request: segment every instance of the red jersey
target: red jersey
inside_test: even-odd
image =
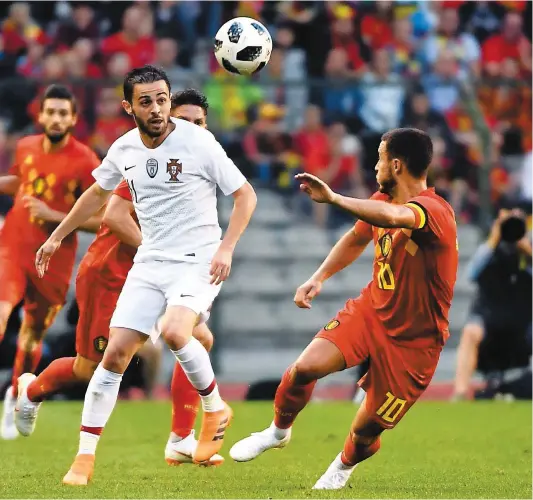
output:
[[[132,266],[137,249],[126,244],[120,241],[105,224],[102,224],[97,234],[95,239],[89,248],[80,266],[90,266],[92,270],[97,270],[99,277],[105,284],[107,288],[120,290],[123,286],[128,273]],[[126,182],[122,181],[112,193],[132,202],[131,194]]]
[[[99,166],[100,161],[93,151],[72,137],[62,149],[48,153],[43,150],[44,134],[25,137],[18,141],[15,154],[15,163],[8,173],[20,177],[20,186],[14,200],[14,205],[7,215],[0,236],[0,244],[14,245],[14,247],[34,254],[47,239],[58,224],[33,218],[24,204],[23,196],[32,196],[45,202],[51,209],[66,213],[70,211],[77,199],[94,181],[92,171]],[[59,250],[64,255],[70,255],[74,258],[77,237],[73,234],[65,238]],[[59,262],[62,258],[55,257],[52,262]]]
[[[130,62],[130,68],[140,67],[150,63],[155,59],[155,39],[149,36],[141,38],[135,41],[131,41],[126,38],[122,32],[117,33],[109,36],[102,41],[101,50],[105,57],[110,57],[116,53],[124,53],[128,55]]]
[[[436,336],[442,344],[449,338],[448,315],[451,304],[456,277],[458,261],[457,229],[453,210],[447,202],[435,193],[434,189],[427,189],[404,205],[412,210],[415,215],[417,229],[378,228],[361,221],[356,222],[356,231],[372,235],[375,248],[375,254],[372,280],[361,294],[369,297],[380,320],[386,328],[388,335],[401,339],[410,339]],[[391,200],[389,196],[379,193],[373,196],[374,199]]]

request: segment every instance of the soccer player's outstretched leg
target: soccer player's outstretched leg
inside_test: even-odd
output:
[[[122,376],[133,356],[150,334],[161,312],[166,309],[160,324],[161,334],[183,369],[189,381],[199,394],[204,412],[202,426],[193,460],[196,464],[205,464],[222,448],[225,432],[232,418],[232,411],[221,399],[207,350],[192,336],[193,328],[208,311],[230,273],[233,251],[255,208],[256,193],[210,132],[185,120],[170,118],[170,82],[163,71],[150,65],[130,71],[125,77],[123,107],[135,120],[137,127],[114,142],[102,164],[92,173],[96,181],[77,202],[72,210],[37,252],[36,267],[41,278],[45,275],[52,257],[65,237],[105,204],[123,177],[128,184],[141,230],[142,240],[111,319],[109,343],[87,389],[82,416],[79,452],[63,482],[72,485],[86,485],[92,476],[97,443],[115,405]],[[234,208],[223,239],[216,209],[216,186],[234,199]]]
[[[323,181],[309,174],[299,174],[295,177],[302,182],[300,188],[316,202],[333,204],[350,212],[359,219],[353,228],[342,237],[313,276],[297,289],[294,301],[299,308],[310,308],[312,300],[320,293],[323,282],[358,258],[369,243],[373,242],[375,253],[372,280],[357,299],[349,299],[342,310],[321,330],[293,366],[286,371],[276,393],[274,419],[270,427],[236,443],[229,452],[236,461],[250,461],[268,449],[284,447],[289,441],[294,420],[309,400],[316,380],[332,372],[356,366],[369,359],[369,369],[359,383],[366,392],[365,398],[355,417],[343,449],[315,485],[314,489],[338,489],[344,487],[356,466],[376,453],[380,449],[382,432],[395,426],[426,389],[432,378],[443,346],[449,336],[448,317],[457,271],[458,255],[456,222],[452,208],[426,184],[427,172],[432,156],[432,143],[428,135],[418,129],[395,129],[384,135],[378,150],[379,158],[376,168],[379,191],[369,201],[345,197],[333,192]]]

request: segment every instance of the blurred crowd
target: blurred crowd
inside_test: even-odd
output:
[[[175,90],[191,86],[202,88],[210,101],[209,124],[247,177],[263,185],[288,193],[294,191],[293,174],[300,169],[315,173],[343,192],[366,196],[374,187],[374,166],[381,133],[398,126],[413,126],[430,131],[436,147],[431,182],[453,205],[461,222],[477,218],[479,202],[478,188],[480,167],[489,167],[492,202],[512,194],[531,198],[531,2],[513,1],[395,1],[366,2],[245,1],[229,2],[170,1],[158,2],[2,2],[0,6],[0,174],[8,169],[16,138],[33,131],[39,91],[49,82],[69,82],[79,99],[81,112],[74,135],[91,145],[102,157],[112,142],[133,125],[121,110],[121,81],[127,69],[151,62],[166,69]],[[275,41],[269,65],[252,79],[231,75],[218,68],[212,53],[212,39],[223,22],[238,15],[262,19]],[[330,217],[320,207],[314,214],[317,223],[326,227]],[[480,140],[480,130],[489,127],[490,148]]]

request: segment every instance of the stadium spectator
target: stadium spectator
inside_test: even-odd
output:
[[[142,66],[148,64],[154,60],[155,52],[155,39],[151,33],[151,27],[152,19],[146,15],[142,8],[138,6],[132,6],[125,11],[122,21],[122,31],[109,36],[102,41],[101,50],[106,59],[110,59],[115,54],[120,53],[124,53],[128,55],[130,64],[130,68]]]
[[[529,79],[532,71],[531,54],[531,43],[523,33],[523,22],[522,17],[518,12],[509,11],[505,16],[503,24],[502,33],[494,35],[485,41],[482,47],[482,53],[483,69],[488,75],[495,76],[501,75],[502,71],[502,64],[507,58],[515,60],[519,63],[521,74]]]
[[[374,11],[363,16],[361,23],[361,35],[365,44],[373,50],[381,49],[392,43],[394,36],[391,27],[393,23],[393,1],[382,1],[374,2]]]
[[[70,49],[78,40],[85,39],[95,42],[99,35],[98,26],[95,17],[95,13],[93,9],[88,3],[82,2],[76,2],[72,4],[71,17],[67,20],[60,23],[54,38],[54,44],[57,50],[61,51]]]
[[[2,31],[4,51],[8,54],[16,55],[20,55],[26,51],[29,43],[34,42],[44,45],[47,43],[47,38],[45,33],[31,17],[30,4],[26,2],[12,3],[9,9],[9,17],[2,23]]]
[[[488,240],[478,248],[469,265],[468,277],[477,284],[477,296],[472,307],[471,314],[463,331],[457,355],[457,367],[454,394],[454,399],[463,399],[468,397],[471,379],[477,367],[486,371],[502,371],[521,366],[527,366],[531,350],[531,341],[528,337],[531,326],[532,280],[531,262],[532,250],[530,235],[526,235],[525,213],[518,209],[509,210],[503,209],[494,223]]]
[[[90,79],[96,79],[104,77],[101,68],[84,57],[79,52],[85,49],[76,49],[74,48],[62,54],[65,65],[67,78],[75,80]]]
[[[460,94],[459,84],[457,79],[459,75],[457,62],[453,53],[447,50],[443,50],[439,55],[433,67],[433,71],[423,77],[422,81],[425,91],[428,96],[432,109],[444,113],[454,108],[457,104],[459,100]]]
[[[453,54],[458,65],[458,72],[460,76],[464,76],[469,73],[473,75],[479,75],[480,46],[474,37],[468,33],[461,33],[459,30],[459,18],[458,11],[453,8],[446,8],[442,10],[439,19],[439,24],[436,33],[430,36],[423,47],[423,56],[426,63],[430,67],[434,65],[442,52],[447,51]]]
[[[391,68],[393,72],[407,77],[411,76],[415,76],[419,74],[421,70],[421,65],[417,55],[417,48],[416,41],[413,35],[413,29],[411,21],[407,18],[401,18],[395,20],[393,24],[393,38],[383,46],[388,50],[391,60]]]
[[[478,41],[482,43],[489,37],[497,33],[501,25],[501,19],[505,10],[498,2],[486,1],[479,1],[475,2],[466,2],[461,6],[460,11],[461,17],[465,17],[465,26],[467,31],[473,34]]]
[[[165,38],[159,38],[156,43],[155,58],[154,65],[163,68],[170,80],[173,92],[196,86],[194,73],[189,69],[182,67],[177,63],[179,51],[179,46],[177,41],[172,38],[169,37]]]
[[[42,78],[44,70],[43,66],[44,62],[45,46],[39,43],[32,42],[27,45],[26,55],[19,58],[17,66],[17,72],[24,77],[33,78]]]

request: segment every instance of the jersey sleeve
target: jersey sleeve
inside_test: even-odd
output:
[[[118,186],[117,186],[113,192],[113,194],[118,196],[126,200],[131,202],[132,200],[131,192],[127,183],[125,180],[122,180]]]
[[[371,224],[361,220],[357,220],[354,226],[353,231],[357,234],[365,238],[365,239],[372,240],[373,236],[372,228]]]
[[[225,195],[227,196],[235,192],[246,183],[246,179],[232,160],[228,156],[220,144],[210,132],[206,131],[206,144],[203,146],[206,153],[204,168],[205,175],[211,181],[217,184]]]
[[[111,191],[115,189],[123,178],[122,174],[118,167],[118,148],[114,145],[112,145],[107,154],[98,167],[92,171],[92,175],[101,188],[107,191]]]
[[[427,196],[419,196],[414,198],[404,205],[413,211],[415,218],[415,230],[420,230],[429,231],[435,235],[438,239],[442,239],[445,235],[447,230],[453,225],[455,225],[455,219],[452,211],[447,209],[447,207],[434,198]]]
[[[99,166],[100,162],[97,156],[93,151],[89,151],[86,158],[84,162],[83,168],[80,177],[81,189],[83,192],[86,190],[94,183],[95,179],[91,173]]]

